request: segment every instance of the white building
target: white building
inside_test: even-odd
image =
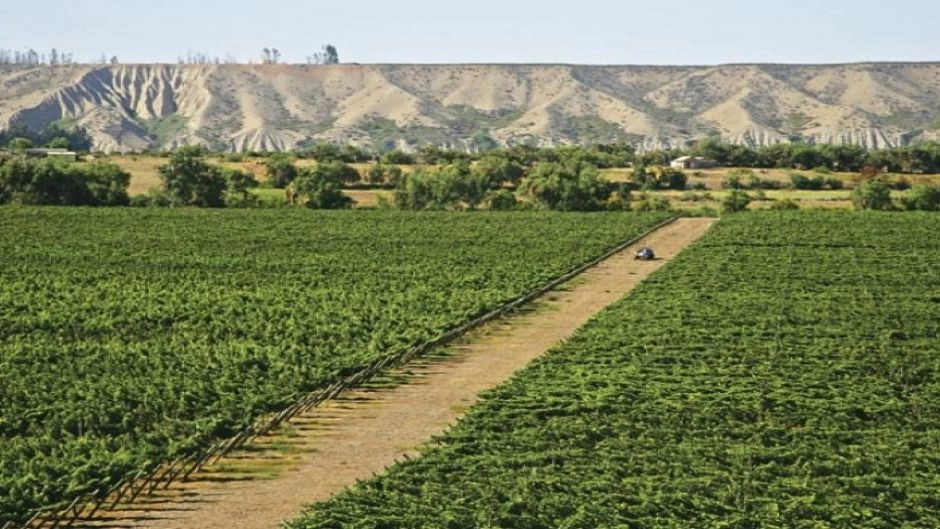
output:
[[[701,157],[683,156],[672,161],[670,165],[672,168],[681,170],[696,169],[707,169],[717,167],[718,163],[714,160]]]

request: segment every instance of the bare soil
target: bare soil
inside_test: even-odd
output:
[[[614,256],[539,299],[530,308],[474,331],[442,354],[418,360],[361,389],[350,391],[296,419],[285,429],[227,457],[195,476],[193,481],[163,490],[92,522],[75,527],[121,527],[175,529],[274,529],[284,520],[296,518],[308,503],[324,500],[358,481],[380,472],[403,457],[415,455],[418,447],[446,431],[476,400],[480,392],[498,385],[586,323],[591,317],[622,296],[698,238],[714,223],[716,219],[681,219],[649,235],[636,246]],[[631,254],[642,245],[654,248],[658,258],[653,261],[634,261]]]

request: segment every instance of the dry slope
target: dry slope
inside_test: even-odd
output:
[[[467,147],[485,143],[554,145],[568,143],[628,141],[642,148],[679,146],[704,135],[719,134],[728,141],[760,146],[800,137],[808,141],[883,147],[940,137],[940,64],[873,63],[841,65],[734,65],[691,67],[540,65],[152,65],[0,67],[0,129],[19,124],[37,128],[63,120],[84,126],[91,132],[97,149],[109,151],[139,150],[197,143],[221,150],[286,149],[314,141],[341,141],[381,148],[396,146],[408,149],[428,143]]]

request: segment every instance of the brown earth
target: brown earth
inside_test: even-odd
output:
[[[298,516],[306,504],[326,499],[359,480],[381,472],[401,458],[417,454],[417,448],[443,432],[475,402],[479,392],[494,387],[567,337],[702,235],[716,219],[681,219],[651,234],[641,242],[607,260],[539,299],[527,310],[502,319],[471,333],[448,351],[405,366],[378,383],[348,392],[294,420],[286,429],[222,460],[188,483],[177,485],[91,523],[80,523],[74,527],[122,527],[166,529],[274,529],[282,521]],[[631,254],[642,245],[654,248],[659,258],[654,261],[634,261]]]

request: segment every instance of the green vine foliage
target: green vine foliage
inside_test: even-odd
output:
[[[387,212],[231,211],[188,209],[151,210],[0,207],[0,423],[0,521],[25,519],[38,509],[65,505],[79,494],[105,487],[155,462],[198,451],[214,439],[234,434],[262,413],[282,409],[304,393],[324,387],[382,357],[419,344],[546,283],[667,218],[663,215],[614,214],[578,215],[541,212],[478,213],[474,214]]]
[[[827,212],[757,212],[723,219],[703,239],[540,360],[489,393],[452,430],[424,449],[423,456],[394,466],[385,474],[361,483],[288,524],[293,529],[405,527],[572,528],[940,528],[940,380],[940,219],[937,215]]]

